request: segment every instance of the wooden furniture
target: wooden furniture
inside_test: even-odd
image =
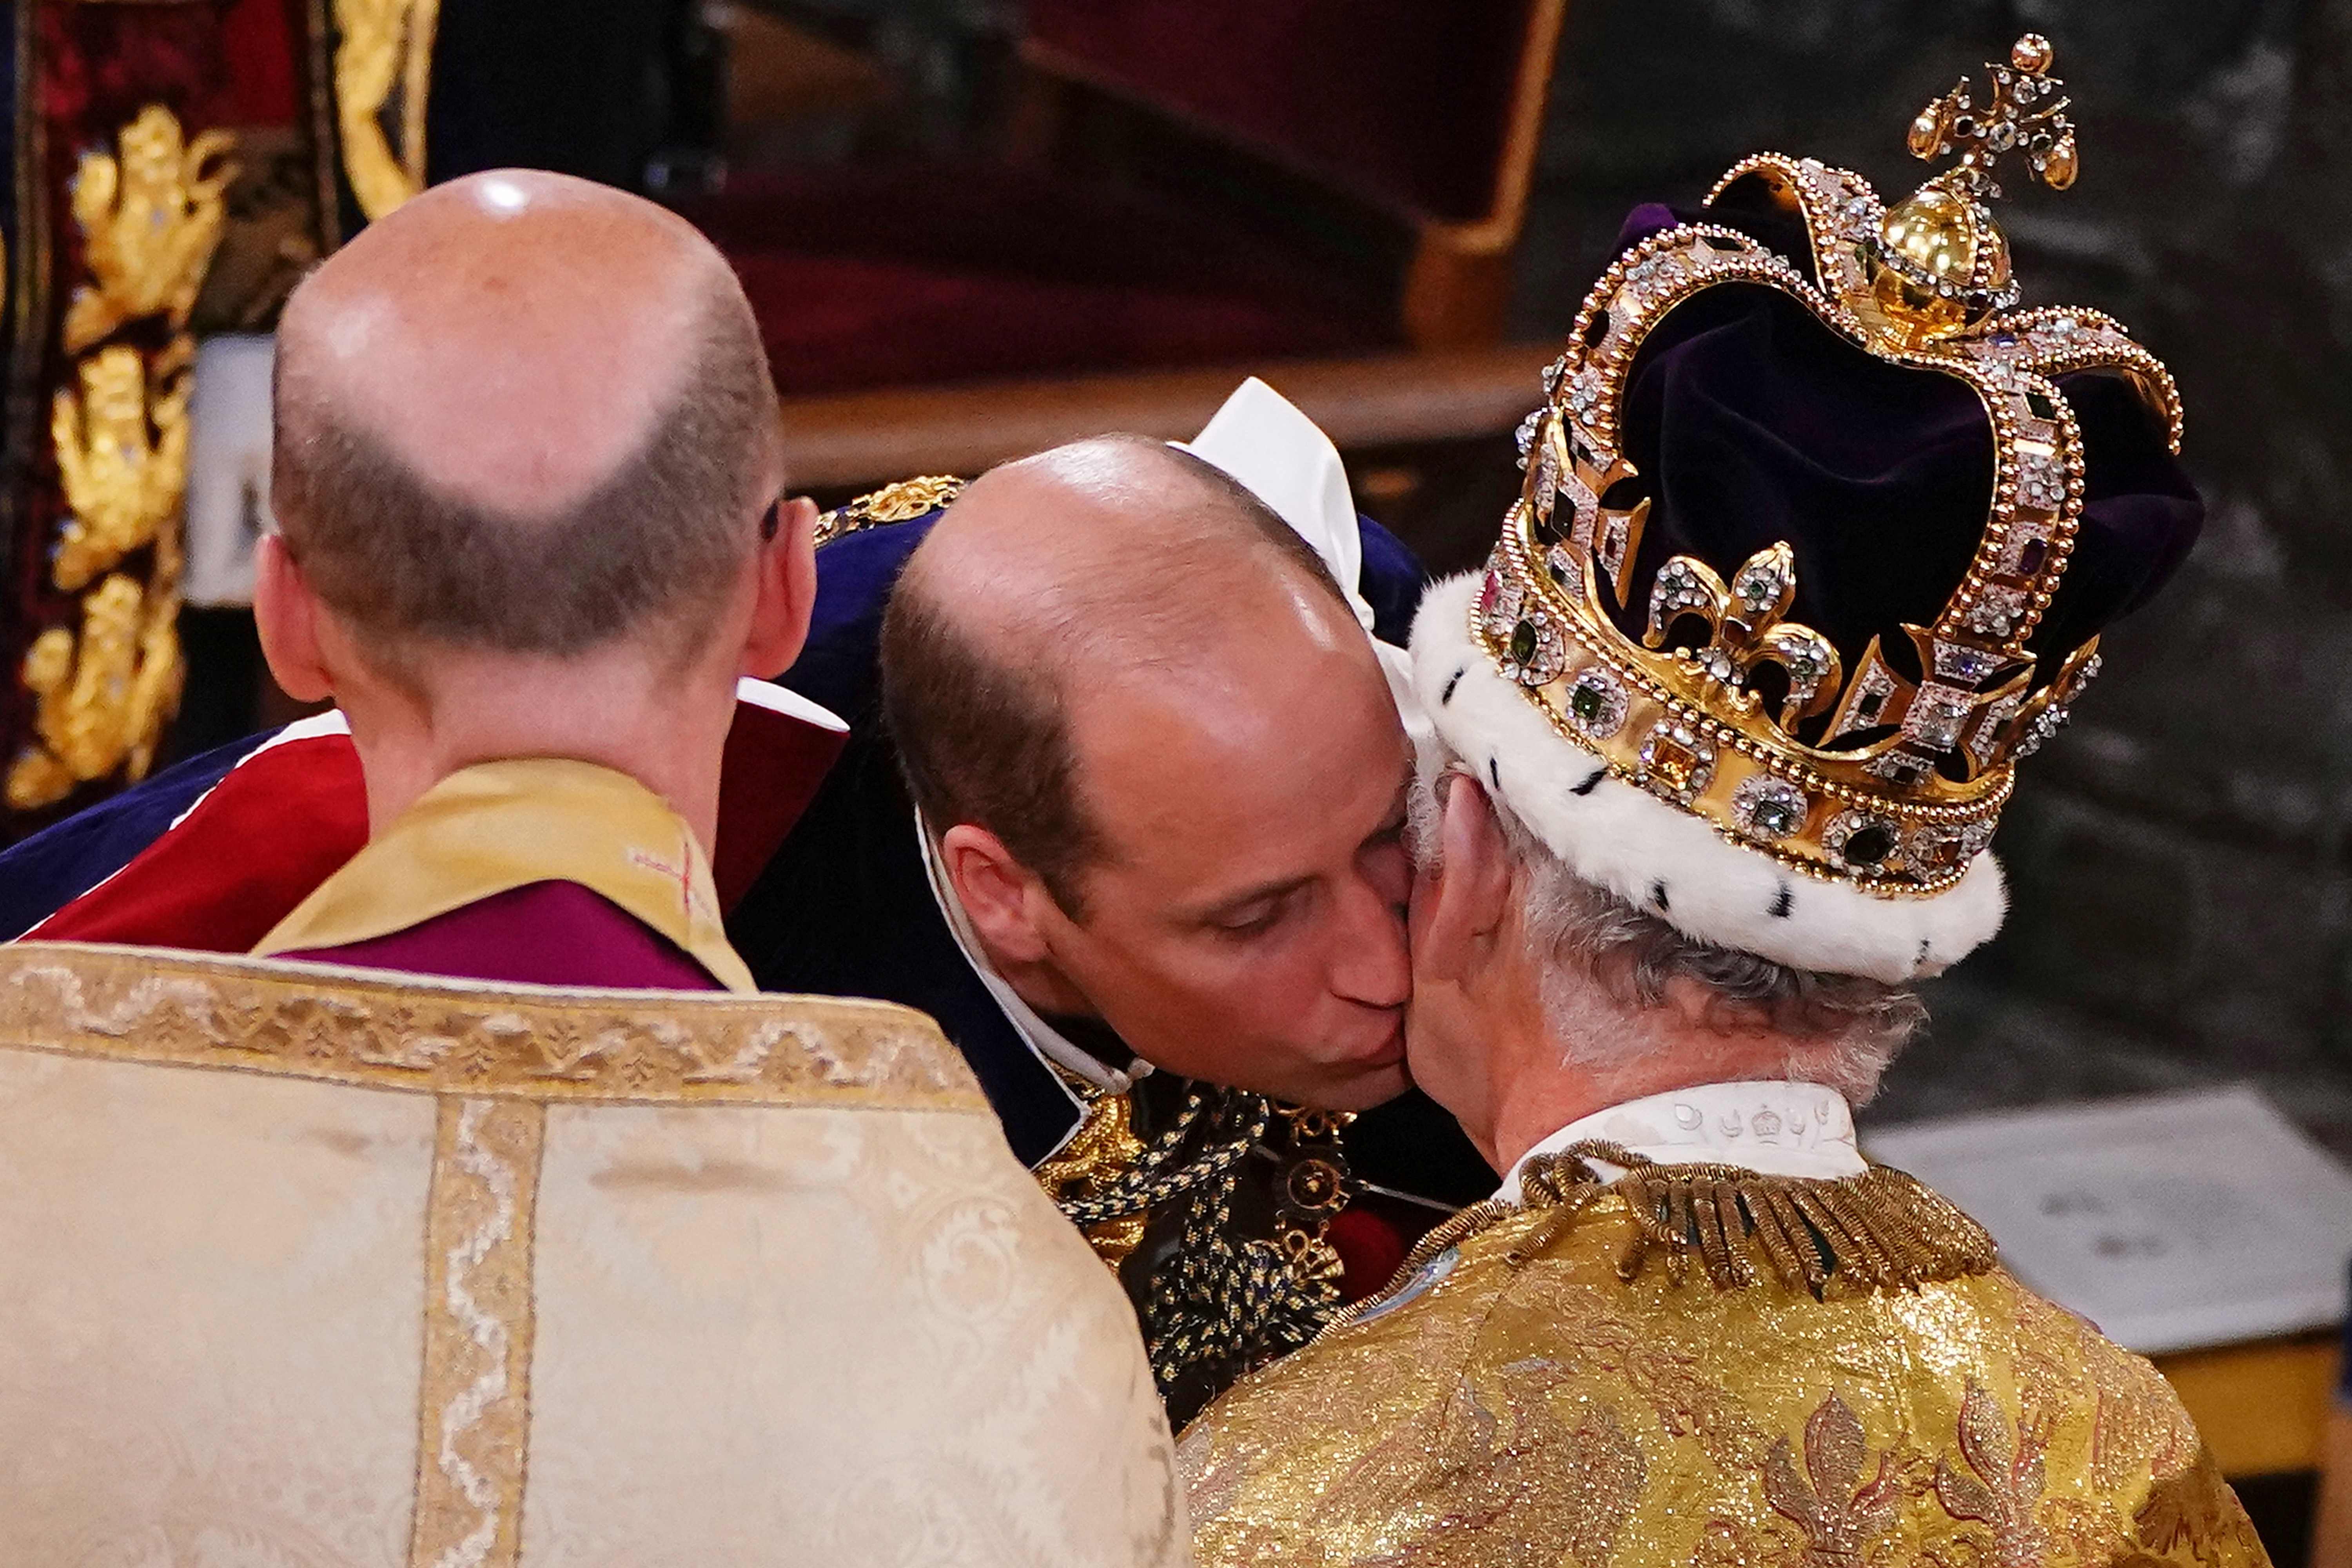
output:
[[[835,490],[928,470],[970,471],[1055,441],[1111,429],[1189,435],[1244,374],[1265,374],[1351,447],[1500,436],[1535,405],[1549,345],[1500,346],[1512,252],[1521,231],[1565,0],[1034,0],[1021,49],[1034,91],[1002,158],[769,167],[680,206],[730,253],[758,310],[782,393],[796,484]],[[1112,134],[1088,106],[1153,132],[1148,140]]]
[[[2352,1568],[2352,1409],[2340,1405],[2327,1417],[2320,1486],[2309,1561],[2311,1568]]]
[[[1472,438],[1511,428],[1540,398],[1539,371],[1556,351],[1551,345],[1504,345],[1428,354],[1404,353],[937,387],[885,389],[785,400],[782,414],[792,483],[796,489],[835,490],[866,488],[922,471],[972,475],[994,464],[1071,439],[1116,429],[1171,439],[1192,436],[1246,374],[1261,375],[1317,421],[1343,450]]]
[[[2319,1469],[2326,1452],[2340,1355],[2336,1336],[2331,1332],[2155,1357],[2155,1363],[2174,1386],[2224,1475],[2237,1477]]]
[[[1423,350],[1493,342],[1499,338],[1509,284],[1509,259],[1522,229],[1567,0],[1030,0],[1022,58],[1047,82],[1117,97],[1360,200],[1410,229],[1413,241],[1398,312],[1404,340]],[[1023,136],[1034,148],[1062,137],[1068,108],[1061,92],[1035,93]]]

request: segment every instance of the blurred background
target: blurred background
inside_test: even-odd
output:
[[[2337,1156],[2352,1159],[2352,5],[2337,0],[17,0],[7,41],[5,484],[0,486],[2,841],[47,824],[142,771],[283,716],[255,653],[241,564],[267,501],[267,327],[300,268],[424,183],[502,163],[545,165],[647,192],[701,223],[733,257],[762,316],[803,483],[829,504],[915,473],[959,472],[1108,427],[1189,436],[1244,373],[1261,373],[1325,425],[1348,455],[1360,503],[1444,573],[1478,561],[1518,479],[1509,432],[1538,398],[1537,374],[1636,201],[1695,204],[1724,168],[1754,150],[1808,154],[1864,173],[1892,197],[1919,178],[1901,137],[1919,107],[2029,29],[2052,38],[2080,128],[2084,174],[2068,195],[2025,190],[2002,211],[2030,303],[2074,302],[2112,311],[2171,365],[2189,407],[2186,458],[2212,505],[2205,538],[2173,589],[2108,638],[2108,675],[2027,775],[2000,834],[2015,909],[2000,939],[1934,989],[1934,1034],[1898,1063],[1866,1122],[2249,1081]],[[2299,1562],[2317,1438],[2273,1465],[2273,1551]],[[89,178],[91,153],[114,160],[110,202]],[[77,518],[85,534],[70,574],[58,546]]]

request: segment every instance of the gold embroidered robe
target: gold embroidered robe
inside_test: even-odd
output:
[[[2198,1564],[2210,1568],[2268,1562],[2245,1517],[2160,1373],[1999,1268],[1980,1229],[1912,1179],[1881,1169],[1835,1183],[1763,1177],[1717,1167],[1651,1167],[1612,1188],[1593,1180],[1533,1192],[1533,1207],[1482,1205],[1433,1237],[1383,1299],[1229,1392],[1185,1430],[1179,1446],[1201,1563],[1617,1568],[1874,1565]]]
[[[706,993],[574,992],[119,948],[10,944],[0,954],[0,1563],[59,1568],[508,1568],[516,1564],[1178,1564],[1186,1552],[1167,1428],[1127,1306],[1114,1282],[1015,1159],[963,1060],[925,1017],[883,1003]]]

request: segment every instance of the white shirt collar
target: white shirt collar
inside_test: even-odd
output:
[[[1775,1175],[1830,1179],[1858,1174],[1867,1168],[1857,1149],[1851,1109],[1840,1093],[1823,1087],[1798,1082],[1772,1080],[1710,1084],[1643,1097],[1587,1115],[1541,1141],[1514,1163],[1495,1197],[1515,1204],[1522,1201],[1521,1174],[1529,1161],[1586,1140],[1607,1141],[1659,1163],[1721,1163]]]
[[[919,808],[915,814],[915,826],[931,892],[961,952],[1015,1030],[1035,1054],[1097,1089],[1111,1094],[1126,1093],[1137,1080],[1153,1071],[1152,1064],[1133,1057],[1125,1070],[1115,1069],[1053,1027],[1022,998],[988,959],[940,858]]]

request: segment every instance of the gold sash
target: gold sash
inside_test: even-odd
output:
[[[757,990],[747,966],[726,941],[708,860],[690,829],[659,797],[625,773],[577,760],[539,758],[500,761],[465,768],[438,783],[280,921],[253,951],[257,955],[339,947],[379,938],[513,889],[548,880],[572,881],[601,896],[676,944],[732,993]]]

